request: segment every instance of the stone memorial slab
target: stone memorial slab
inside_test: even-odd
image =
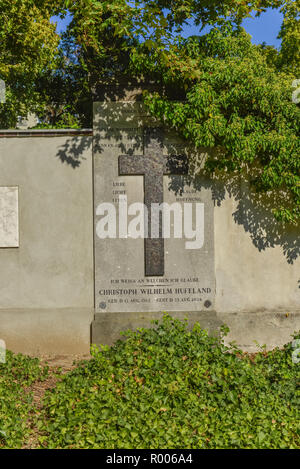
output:
[[[210,190],[203,185],[199,190],[188,184],[189,161],[187,156],[191,149],[174,134],[164,129],[146,114],[142,104],[135,102],[106,102],[94,104],[94,184],[95,206],[95,305],[97,313],[122,312],[201,311],[214,309],[215,285],[214,254],[213,202]],[[199,158],[204,157],[199,151]]]
[[[19,247],[19,237],[18,204],[18,187],[0,187],[0,248],[10,248]]]

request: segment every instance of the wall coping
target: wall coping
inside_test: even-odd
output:
[[[93,129],[22,129],[24,130],[18,129],[0,129],[0,138],[23,137],[46,137],[69,136],[93,136]]]

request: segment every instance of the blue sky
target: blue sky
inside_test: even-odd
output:
[[[279,47],[281,41],[276,38],[279,32],[283,17],[281,13],[276,10],[269,9],[258,18],[248,18],[243,21],[243,26],[246,30],[252,37],[253,43],[257,44],[265,42],[269,45]],[[60,32],[64,31],[66,27],[70,20],[70,17],[66,17],[63,21],[56,17],[53,17],[53,21],[57,23],[57,31]],[[188,36],[198,34],[198,29],[193,26],[186,26],[184,29],[184,36]]]

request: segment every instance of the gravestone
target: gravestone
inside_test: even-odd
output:
[[[18,187],[0,187],[0,248],[12,248],[19,247],[19,237],[18,194]]]
[[[192,150],[174,134],[162,128],[146,114],[141,102],[99,102],[94,104],[94,189],[95,213],[95,313],[129,313],[142,312],[209,311],[214,309],[215,286],[214,255],[213,203],[210,190],[204,186],[199,190],[187,185],[188,163],[187,155]]]

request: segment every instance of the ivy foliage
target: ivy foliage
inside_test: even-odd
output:
[[[91,361],[83,361],[71,372],[64,376],[56,388],[46,394],[44,405],[44,419],[40,420],[41,446],[49,448],[144,448],[149,449],[162,448],[299,448],[299,391],[296,386],[299,375],[299,365],[292,363],[292,344],[286,345],[283,350],[276,349],[270,352],[264,350],[252,356],[243,353],[233,346],[227,347],[223,345],[222,338],[210,337],[197,323],[190,332],[185,322],[166,316],[152,328],[125,332],[125,341],[119,341],[112,347],[94,347]]]
[[[152,114],[174,129],[197,148],[205,147],[214,151],[209,152],[204,169],[211,174],[247,173],[250,181],[258,191],[274,194],[273,210],[276,217],[284,222],[298,224],[300,217],[300,107],[292,101],[292,86],[294,75],[286,70],[278,70],[279,55],[270,65],[268,50],[261,46],[252,45],[250,36],[240,27],[234,28],[228,23],[218,28],[214,28],[206,35],[179,41],[171,47],[167,54],[153,49],[152,56],[145,57],[139,56],[136,63],[141,60],[141,69],[147,67],[150,74],[157,70],[159,61],[161,76],[168,87],[184,90],[184,98],[179,101],[162,93],[150,94],[145,92],[145,103]],[[195,163],[196,172],[200,169]]]
[[[48,372],[48,368],[40,365],[39,359],[26,356],[21,354],[16,354],[6,351],[6,363],[0,363],[0,449],[7,448],[21,448],[25,440],[30,434],[30,427],[28,423],[29,414],[33,411],[33,399],[32,392],[28,389],[34,382],[44,380],[47,376]]]

